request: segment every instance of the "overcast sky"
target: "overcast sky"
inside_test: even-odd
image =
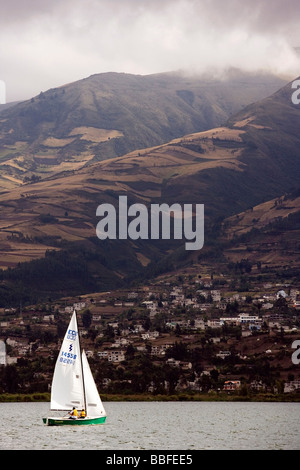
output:
[[[300,60],[293,50],[294,46],[300,46],[300,0],[48,0],[0,0],[0,79],[6,83],[6,101],[11,101],[30,98],[45,90],[87,77],[92,74],[111,71],[141,74],[147,74],[182,69],[195,73],[213,70],[219,72],[230,66],[243,68],[247,70],[267,69],[277,73],[289,74],[291,79],[300,75]]]

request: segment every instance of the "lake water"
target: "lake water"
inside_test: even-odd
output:
[[[267,450],[300,450],[300,403],[188,402],[104,402],[108,417],[104,425],[92,426],[49,427],[43,424],[42,418],[48,415],[49,403],[0,403],[0,449],[33,450],[121,450],[250,450],[260,449]]]

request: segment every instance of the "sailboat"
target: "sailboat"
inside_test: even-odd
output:
[[[56,425],[73,425],[104,424],[106,419],[106,413],[93,378],[85,352],[81,351],[77,324],[76,311],[74,310],[61,347],[56,363],[52,382],[51,395],[50,411],[59,412],[60,416],[56,417],[52,416],[43,419],[44,424],[51,426]],[[69,415],[75,407],[78,411],[80,416],[81,410],[85,410],[85,417],[75,419]]]

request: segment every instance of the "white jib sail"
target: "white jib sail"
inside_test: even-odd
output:
[[[100,397],[93,377],[90,369],[88,361],[84,350],[82,353],[82,362],[84,378],[84,384],[86,400],[86,413],[88,417],[97,417],[106,416],[106,413]]]
[[[76,313],[74,312],[71,319],[62,344],[57,360],[52,383],[51,396],[51,410],[70,410],[73,406],[77,408],[84,408],[84,400],[83,385],[79,338],[76,316]]]

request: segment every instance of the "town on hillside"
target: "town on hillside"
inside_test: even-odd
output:
[[[77,311],[82,346],[86,352],[100,392],[112,394],[185,394],[189,396],[198,393],[249,395],[267,393],[286,395],[300,393],[300,373],[297,347],[300,337],[300,286],[293,281],[279,282],[258,276],[247,281],[248,285],[238,286],[230,274],[202,273],[200,266],[193,266],[180,273],[165,275],[146,285],[125,289],[66,298],[32,306],[21,306],[17,309],[3,308],[0,312],[0,393],[23,393],[46,392],[50,390],[53,371],[59,348],[72,312]]]

